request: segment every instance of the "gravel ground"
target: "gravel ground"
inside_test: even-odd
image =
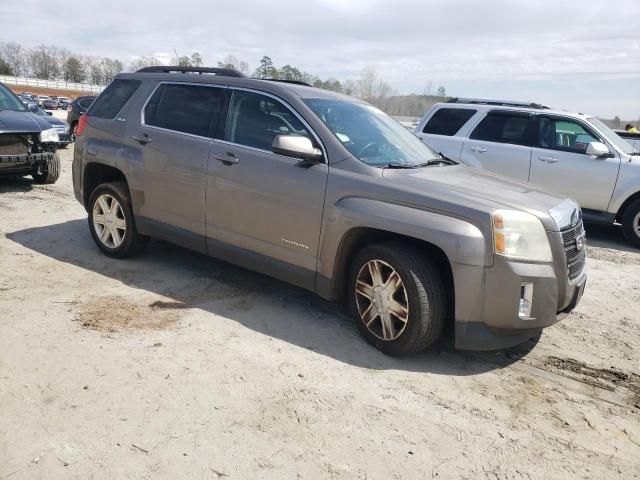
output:
[[[72,196],[70,150],[62,150],[63,175],[55,186],[35,186],[27,180],[0,182],[0,479],[116,479],[133,478],[260,479],[307,478],[414,479],[437,478],[496,479],[640,478],[640,253],[627,246],[616,228],[589,228],[589,284],[577,311],[532,342],[507,351],[490,353],[456,353],[444,341],[425,354],[403,359],[388,358],[367,345],[340,307],[326,303],[307,292],[160,241],[152,241],[147,251],[136,259],[117,261],[103,257],[90,239],[85,212]]]

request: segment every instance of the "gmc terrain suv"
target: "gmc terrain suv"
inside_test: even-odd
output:
[[[17,177],[27,175],[31,175],[36,183],[53,183],[58,179],[60,172],[60,161],[56,151],[58,144],[60,140],[58,130],[42,117],[30,112],[20,99],[10,90],[0,82],[0,177]]]
[[[559,320],[576,306],[585,288],[585,240],[580,209],[575,202],[490,173],[478,172],[438,155],[393,119],[362,101],[298,83],[249,79],[234,70],[185,67],[150,67],[131,74],[119,74],[80,119],[73,164],[75,198],[86,208],[91,236],[107,256],[124,257],[140,250],[152,235],[307,288],[330,300],[345,298],[363,336],[383,352],[394,355],[419,351],[434,343],[446,325],[454,327],[456,347],[464,349],[495,349],[522,342]]]
[[[477,99],[452,99],[447,103],[435,104],[425,115],[416,130],[417,135],[431,147],[449,157],[473,167],[485,169],[574,198],[582,207],[585,220],[606,224],[621,223],[624,234],[630,243],[640,248],[640,151],[618,135],[597,118],[589,115],[553,110],[539,104]]]

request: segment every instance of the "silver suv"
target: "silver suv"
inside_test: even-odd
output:
[[[538,104],[476,99],[453,99],[448,103],[435,104],[425,115],[416,129],[416,134],[426,143],[437,151],[473,167],[485,169],[565,195],[577,200],[583,210],[585,220],[606,224],[621,223],[625,235],[629,242],[640,248],[640,154],[634,146],[610,129],[598,119],[589,115],[553,110]]]
[[[234,70],[152,66],[132,74],[119,74],[80,120],[73,164],[74,195],[87,211],[90,231],[98,247],[110,257],[124,257],[142,249],[151,235],[309,289],[330,301],[345,298],[363,336],[383,352],[396,355],[420,351],[433,344],[447,325],[454,327],[456,347],[464,349],[493,349],[513,345],[530,338],[571,311],[580,300],[586,284],[584,238],[580,209],[574,202],[489,173],[480,173],[436,154],[392,118],[362,101],[300,84],[246,78]]]

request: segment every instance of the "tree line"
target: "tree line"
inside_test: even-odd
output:
[[[440,86],[432,93],[432,82],[427,82],[423,94],[397,95],[372,65],[363,68],[357,78],[342,80],[334,78],[324,79],[289,64],[278,67],[269,56],[263,56],[254,71],[249,64],[233,55],[227,55],[223,60],[217,62],[217,67],[237,70],[248,76],[261,79],[277,79],[304,82],[316,87],[358,97],[393,115],[420,116],[434,103],[447,97],[445,86]],[[66,49],[43,44],[30,49],[14,42],[0,43],[0,75],[6,75],[35,78],[45,80],[62,80],[75,83],[89,83],[97,85],[108,85],[118,73],[125,71],[135,71],[148,66],[163,64],[162,60],[154,56],[141,56],[136,58],[127,65],[117,58],[78,55]],[[194,52],[190,55],[176,55],[172,62],[180,66],[200,66],[204,64],[202,56],[199,52]]]

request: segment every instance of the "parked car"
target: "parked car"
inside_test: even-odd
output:
[[[577,200],[582,207],[585,220],[607,224],[621,223],[625,236],[631,244],[640,247],[640,157],[640,153],[598,119],[589,115],[553,110],[538,104],[476,99],[454,99],[448,103],[437,103],[426,113],[415,132],[425,143],[448,157],[474,167],[488,170],[568,196]]]
[[[41,107],[43,107],[45,99],[46,100],[50,100],[50,97],[45,95],[36,95],[34,99],[37,104]]]
[[[59,138],[58,131],[54,128],[42,117],[31,113],[11,90],[0,82],[0,177],[11,177],[31,175],[36,183],[53,183],[58,179],[60,171],[60,162],[56,149]]]
[[[345,298],[363,336],[383,352],[394,355],[420,351],[433,344],[447,324],[454,326],[456,347],[466,349],[491,349],[517,344],[561,319],[579,303],[586,282],[584,239],[580,208],[575,202],[492,174],[478,171],[441,157],[390,117],[367,103],[328,91],[294,83],[251,79],[234,70],[193,67],[150,67],[131,74],[119,74],[79,120],[73,163],[74,196],[87,210],[90,233],[100,250],[110,257],[126,257],[143,249],[150,235],[262,272],[316,292],[328,300]]]
[[[32,102],[28,107],[29,110],[36,115],[43,117],[50,125],[58,131],[59,139],[58,144],[58,148],[65,148],[70,144],[69,127],[65,121],[53,116],[51,112],[46,112]]]
[[[85,114],[87,110],[94,100],[95,100],[96,96],[81,96],[73,100],[67,110],[67,122],[69,125],[69,132],[70,140],[74,143],[76,136],[76,132],[79,120],[80,117]]]
[[[44,109],[51,110],[58,110],[60,104],[56,101],[58,100],[49,99],[45,99],[47,100],[43,100],[42,104]]]
[[[59,108],[65,110],[67,110],[71,102],[67,97],[65,97],[61,96],[57,98],[59,104]]]
[[[630,132],[623,130],[615,130],[615,133],[622,138],[628,143],[630,144],[634,151],[640,151],[640,133],[634,132]]]

